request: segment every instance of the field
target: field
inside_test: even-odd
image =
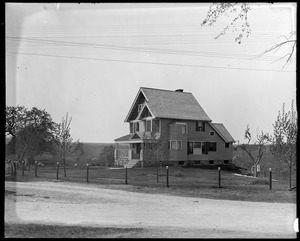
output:
[[[269,178],[255,178],[238,174],[234,172],[225,170],[225,166],[221,167],[221,188],[219,188],[217,169],[190,168],[178,167],[169,167],[169,187],[166,187],[167,178],[166,171],[164,167],[159,168],[159,181],[157,184],[156,167],[127,169],[127,179],[128,185],[125,184],[125,179],[126,173],[124,168],[108,168],[104,167],[90,166],[87,181],[87,167],[82,165],[75,167],[72,164],[66,167],[67,177],[63,177],[63,169],[60,165],[58,179],[56,179],[56,165],[45,163],[45,167],[38,167],[36,178],[33,166],[30,172],[26,170],[23,177],[20,169],[17,176],[6,175],[6,180],[16,180],[20,182],[33,181],[41,181],[43,180],[57,182],[67,182],[84,183],[88,181],[89,184],[100,185],[110,189],[124,189],[135,192],[158,193],[163,193],[171,195],[219,199],[270,202],[283,202],[294,203],[296,200],[296,191],[288,191],[288,181],[282,180],[272,180],[272,190],[269,190]],[[292,185],[295,185],[295,178]]]

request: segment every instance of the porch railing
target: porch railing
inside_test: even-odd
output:
[[[120,159],[127,160],[136,159],[143,160],[143,150],[140,151],[140,153],[133,153],[133,149],[115,149],[114,155],[115,159],[115,160]]]

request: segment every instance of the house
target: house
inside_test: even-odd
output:
[[[234,140],[223,124],[219,123],[213,123],[209,117],[191,93],[185,92],[181,89],[174,91],[141,87],[138,92],[126,117],[125,122],[129,122],[129,134],[115,139],[115,165],[121,166],[126,165],[129,167],[140,164],[142,167],[145,160],[145,144],[149,139],[150,133],[157,133],[156,139],[163,137],[168,141],[168,153],[168,161],[180,166],[189,163],[193,165],[211,165],[230,164],[233,156],[233,146]]]

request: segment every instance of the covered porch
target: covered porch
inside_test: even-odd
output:
[[[115,139],[114,161],[114,162],[116,166],[126,166],[129,161],[134,160],[138,161],[143,161],[144,142],[143,141],[139,136],[134,133],[127,135],[117,139]]]
[[[142,167],[147,158],[147,152],[146,147],[148,147],[148,143],[156,142],[157,141],[152,138],[156,139],[160,138],[160,133],[158,132],[154,134],[154,136],[149,132],[137,132],[115,139],[115,141],[114,162],[116,166],[124,166],[128,164],[137,163],[133,165],[138,165]]]

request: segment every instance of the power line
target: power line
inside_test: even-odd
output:
[[[17,41],[21,40],[26,41],[32,43],[36,43],[56,45],[72,46],[76,46],[94,48],[100,48],[118,50],[128,51],[143,52],[148,52],[164,54],[181,55],[193,56],[212,57],[222,58],[237,59],[241,59],[254,60],[254,58],[257,58],[258,55],[233,54],[224,54],[209,52],[204,52],[188,51],[169,49],[160,49],[146,48],[148,49],[129,47],[103,44],[99,44],[85,43],[65,41],[51,40],[39,39],[19,37],[12,37],[8,36],[7,38],[13,40],[17,40]],[[270,58],[268,60],[264,59],[255,59],[256,60],[269,61],[273,61],[278,59]]]
[[[260,69],[244,68],[232,67],[228,68],[228,67],[215,66],[195,65],[181,64],[169,63],[149,62],[142,61],[122,60],[112,59],[100,58],[80,57],[73,56],[59,55],[40,54],[32,53],[24,53],[12,52],[8,51],[7,53],[19,54],[37,56],[51,57],[66,58],[74,59],[97,60],[103,61],[120,62],[126,63],[147,64],[157,65],[174,66],[188,67],[203,68],[221,69],[238,70],[255,71],[278,72],[282,72],[280,73],[287,72],[295,72],[293,71],[284,71],[276,70]]]

